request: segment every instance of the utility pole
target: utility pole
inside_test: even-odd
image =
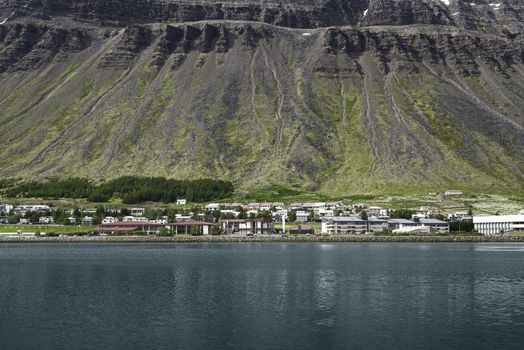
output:
[[[286,222],[287,214],[284,214],[281,216],[282,220],[282,233],[285,234],[286,234]]]

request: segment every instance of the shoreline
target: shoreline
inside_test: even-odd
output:
[[[524,236],[365,236],[280,236],[276,235],[274,236],[201,236],[167,237],[145,236],[98,236],[84,237],[80,236],[76,237],[0,237],[0,244],[13,243],[272,243],[348,243],[524,243]]]

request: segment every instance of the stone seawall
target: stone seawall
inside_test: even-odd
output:
[[[147,236],[125,237],[110,236],[104,237],[97,236],[87,237],[0,237],[0,243],[238,243],[243,242],[252,243],[275,242],[297,242],[312,243],[317,242],[346,243],[454,243],[501,243],[505,242],[512,243],[524,242],[524,236],[364,236],[284,236],[275,235],[271,236],[255,236],[251,237],[241,236],[195,236],[163,237]]]

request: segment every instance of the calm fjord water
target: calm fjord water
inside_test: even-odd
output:
[[[524,345],[524,244],[250,244],[152,244],[0,245],[0,349],[353,349],[521,349]]]

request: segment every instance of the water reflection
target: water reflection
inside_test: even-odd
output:
[[[114,349],[145,348],[168,349],[173,348],[190,349],[349,348],[420,348],[432,343],[435,348],[478,349],[500,347],[512,348],[524,341],[521,330],[524,323],[523,245],[369,244],[249,244],[179,245],[0,246],[0,331],[2,348],[76,349],[109,348]]]

